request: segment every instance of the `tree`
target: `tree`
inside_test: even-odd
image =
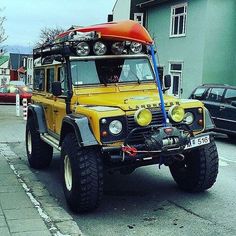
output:
[[[42,29],[41,29],[39,38],[39,42],[36,43],[36,47],[40,47],[41,46],[47,42],[48,42],[52,41],[55,37],[57,35],[65,31],[64,29],[59,27],[53,28],[46,27]]]
[[[7,38],[7,36],[5,34],[5,30],[3,26],[4,23],[6,19],[6,17],[1,15],[1,12],[4,10],[0,8],[0,53],[4,51],[3,50],[1,46],[1,45]]]

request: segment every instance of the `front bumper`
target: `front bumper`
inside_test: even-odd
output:
[[[152,127],[135,129],[131,131],[127,138],[125,140],[123,144],[118,147],[103,147],[103,151],[109,153],[112,158],[113,155],[115,160],[119,160],[119,159],[123,161],[128,160],[133,160],[149,158],[157,158],[165,156],[174,156],[182,154],[187,151],[208,144],[210,140],[211,133],[205,133],[199,134],[194,136],[192,132],[187,127],[181,128],[171,126],[169,127],[164,127],[154,126]],[[141,132],[143,139],[142,143],[134,142],[133,137],[136,137],[136,133],[140,134]]]

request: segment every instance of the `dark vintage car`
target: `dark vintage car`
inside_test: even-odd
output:
[[[24,97],[25,98],[26,98],[29,103],[31,101],[32,91],[31,89],[26,86],[20,86],[10,85],[0,86],[0,103],[16,103],[16,94],[19,93],[20,97],[21,104]]]
[[[213,84],[205,84],[198,87],[194,90],[190,96],[190,98],[195,99],[202,100],[205,105],[208,109],[214,121],[216,128],[215,130],[224,133],[228,134],[230,136],[236,137],[236,86],[223,85]]]

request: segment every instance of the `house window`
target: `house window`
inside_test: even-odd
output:
[[[6,69],[2,69],[2,75],[6,75]]]
[[[170,62],[169,66],[169,70],[171,77],[171,86],[169,90],[169,92],[172,96],[173,95],[177,97],[180,97],[183,91],[181,85],[182,87],[182,75],[183,63],[181,62]]]
[[[143,13],[134,13],[134,21],[136,21],[140,24],[143,25]]]
[[[176,5],[171,7],[171,16],[170,33],[170,37],[174,37],[185,36],[186,32],[186,28],[187,10],[187,3],[182,4]]]

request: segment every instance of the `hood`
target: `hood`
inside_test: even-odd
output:
[[[79,104],[84,105],[104,106],[113,107],[118,107],[125,111],[132,110],[136,110],[140,108],[152,108],[159,107],[160,100],[157,91],[141,91],[135,92],[122,92],[118,93],[94,94],[91,96],[81,96],[78,100]],[[167,106],[171,106],[174,102],[175,104],[178,100],[172,97],[165,96],[165,105]]]

